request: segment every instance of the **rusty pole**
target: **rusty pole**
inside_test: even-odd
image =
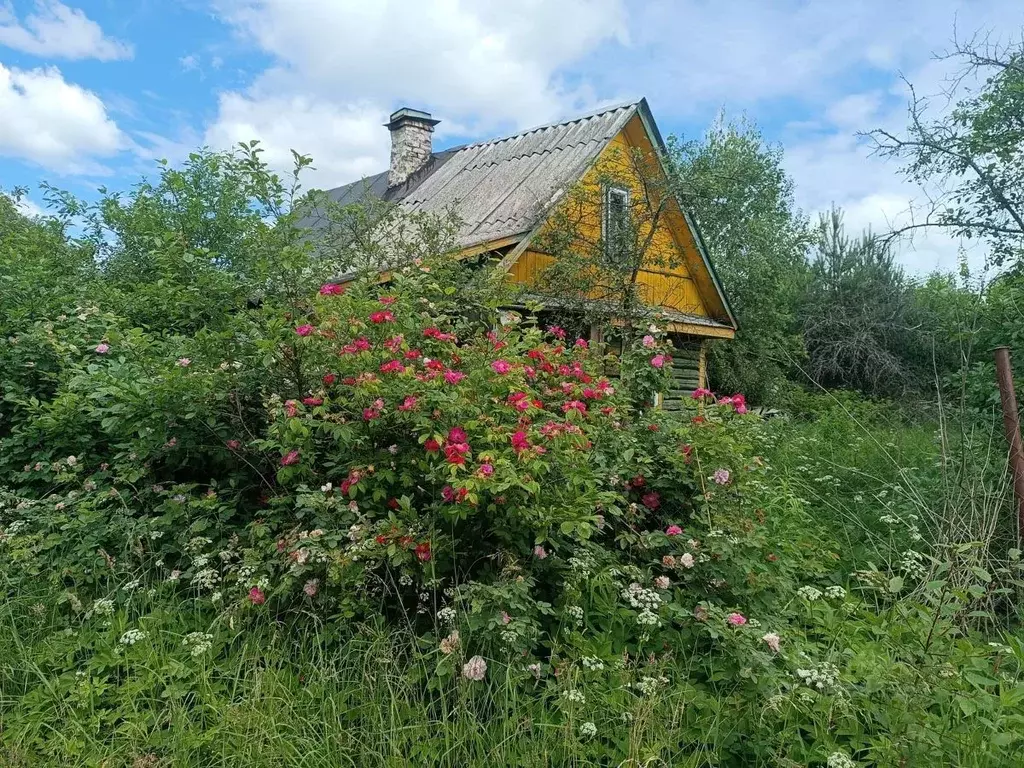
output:
[[[994,349],[995,361],[1003,415],[1004,430],[1009,448],[1009,465],[1013,475],[1014,492],[1017,502],[1018,536],[1024,542],[1024,447],[1022,443],[1009,349],[1006,345]]]

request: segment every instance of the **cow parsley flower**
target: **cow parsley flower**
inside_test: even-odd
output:
[[[588,721],[580,724],[579,729],[580,736],[587,739],[592,738],[597,735],[597,726],[592,722]]]
[[[585,704],[586,698],[582,691],[575,689],[567,689],[562,691],[562,697],[568,702],[576,704]]]
[[[146,633],[141,630],[136,629],[132,629],[125,632],[118,641],[120,646],[131,646],[142,640],[146,637]]]
[[[212,647],[213,635],[200,632],[191,632],[183,638],[183,645],[189,650],[192,657],[197,658],[207,653]]]
[[[797,591],[797,595],[809,602],[814,602],[821,598],[823,594],[822,591],[812,586],[801,586]]]
[[[826,763],[827,768],[856,768],[856,764],[849,756],[842,752],[835,752],[828,756]]]
[[[115,603],[112,598],[102,598],[96,600],[93,604],[92,609],[94,614],[98,616],[110,616],[114,613]]]

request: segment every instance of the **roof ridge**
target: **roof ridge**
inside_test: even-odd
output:
[[[535,126],[515,133],[486,140],[468,143],[451,149],[463,150],[502,142],[514,139],[546,129],[559,127],[588,120],[612,112],[627,108],[636,107],[644,100],[642,98],[606,106],[591,112],[557,121]]]

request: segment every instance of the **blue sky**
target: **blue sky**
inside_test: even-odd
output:
[[[901,73],[925,93],[938,93],[951,67],[933,59],[957,32],[964,37],[981,30],[1020,35],[1024,16],[1019,0],[812,0],[521,0],[515,3],[480,0],[179,0],[17,0],[0,0],[0,187],[28,186],[31,201],[42,202],[36,185],[44,179],[87,197],[100,185],[119,190],[153,169],[156,158],[180,159],[196,146],[228,147],[240,140],[260,138],[272,163],[285,168],[291,147],[315,157],[311,186],[331,187],[385,168],[389,136],[381,124],[392,109],[405,105],[426,109],[442,120],[435,137],[438,147],[501,134],[642,95],[647,95],[663,133],[697,136],[721,113],[754,119],[768,139],[782,143],[800,207],[812,214],[835,202],[846,208],[848,224],[883,229],[899,219],[920,192],[903,181],[892,164],[870,156],[857,130],[904,124],[906,95]],[[959,243],[939,234],[905,245],[900,258],[915,272],[955,266]]]

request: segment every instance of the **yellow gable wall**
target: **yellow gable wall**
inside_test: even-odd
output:
[[[674,206],[665,208],[655,222],[641,215],[639,237],[644,240],[654,226],[654,235],[645,255],[644,268],[636,277],[644,301],[652,306],[662,306],[693,315],[706,317],[711,316],[690,273],[691,265],[703,270],[700,255],[680,213]],[[614,137],[576,188],[567,194],[561,207],[574,206],[571,217],[577,224],[580,240],[588,244],[600,241],[603,203],[601,180],[613,177],[617,183],[630,187],[632,210],[645,200],[640,168],[636,167],[636,147],[649,156],[653,151],[639,116],[634,116],[624,129]],[[510,278],[518,284],[532,284],[553,259],[549,255],[528,248],[509,269]]]

